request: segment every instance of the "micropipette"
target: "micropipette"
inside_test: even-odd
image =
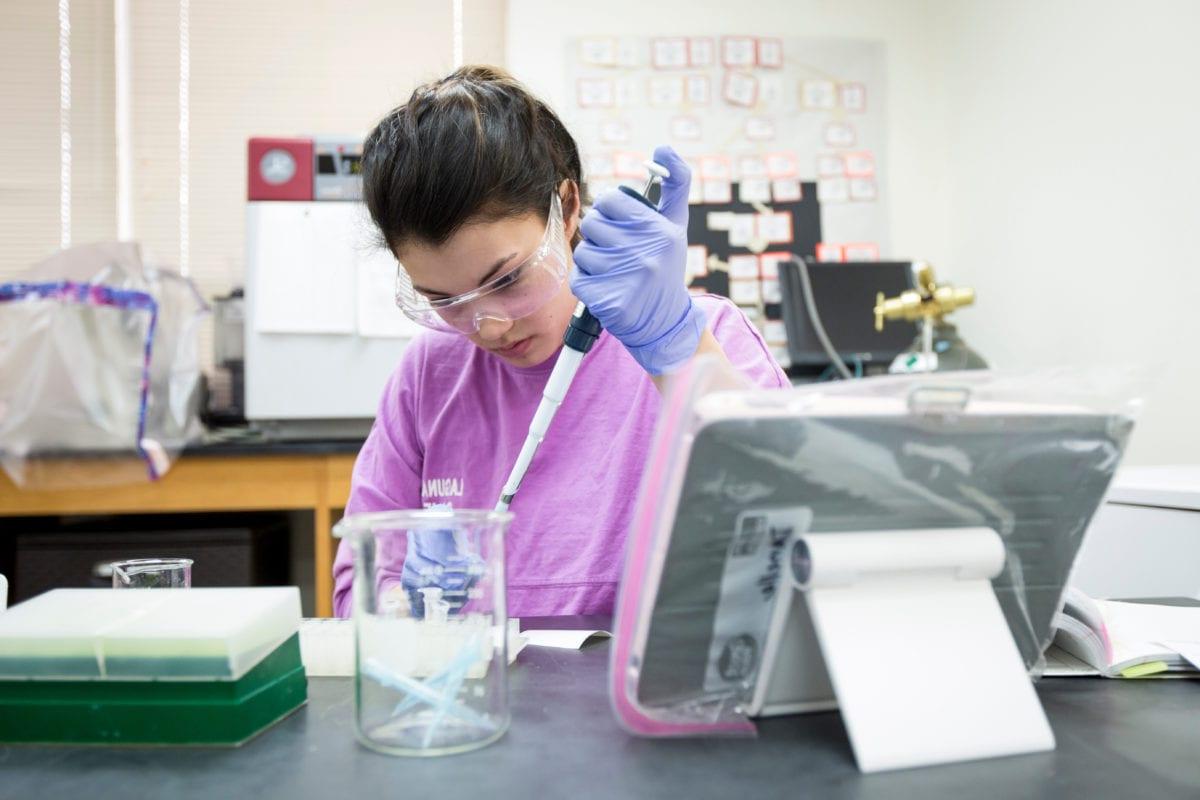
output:
[[[574,311],[564,336],[563,346],[543,392],[543,397],[530,424],[526,439],[503,488],[495,511],[507,511],[531,463],[533,458],[569,388],[584,356],[591,348],[601,333],[602,326],[581,301]],[[629,187],[619,186],[621,191],[657,211],[647,196],[655,183],[671,176],[669,170],[656,162],[646,161],[644,165],[650,174],[642,194]]]

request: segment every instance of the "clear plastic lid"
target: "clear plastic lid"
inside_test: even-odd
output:
[[[821,533],[986,527],[997,532],[1005,546],[1004,568],[991,584],[1029,671],[1036,673],[1078,548],[1126,448],[1138,407],[1136,375],[1118,370],[1045,370],[1023,373],[981,371],[872,378],[774,390],[751,389],[716,363],[700,361],[677,378],[664,403],[650,451],[629,538],[615,621],[611,692],[618,719],[632,732],[650,735],[747,734],[755,730],[745,710],[755,691],[758,665],[750,657],[763,651],[775,602],[793,602],[792,588],[779,580],[784,541],[772,532]],[[731,679],[719,660],[733,639],[743,642],[744,667]],[[882,677],[889,658],[928,658],[922,653],[880,653]]]
[[[300,596],[296,587],[237,588],[147,589],[120,591],[108,589],[58,589],[17,605],[0,616],[0,679],[63,680],[237,680],[299,629]]]

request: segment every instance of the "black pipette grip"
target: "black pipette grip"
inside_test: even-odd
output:
[[[645,196],[634,189],[624,185],[618,187],[620,191],[637,200],[653,210],[658,211],[657,207]]]
[[[574,314],[571,318],[563,340],[565,346],[582,353],[587,353],[598,338],[602,330],[602,326],[598,319],[587,309],[583,308],[581,313]]]

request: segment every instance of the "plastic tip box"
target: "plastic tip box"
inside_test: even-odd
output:
[[[300,707],[307,699],[307,684],[299,650],[299,591],[293,587],[240,589],[55,590],[0,614],[0,743],[17,743],[228,746],[245,742]]]
[[[156,589],[117,591],[109,589],[60,589],[43,594],[0,614],[0,680],[238,680],[297,631],[300,619],[299,591],[294,587],[260,588]]]

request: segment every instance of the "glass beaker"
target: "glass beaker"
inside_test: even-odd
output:
[[[496,741],[509,727],[504,540],[512,514],[487,510],[426,510],[359,513],[345,518],[334,527],[334,535],[350,541],[354,557],[353,609],[356,655],[355,688],[357,736],[364,745],[388,754],[429,756],[465,752]]]
[[[112,562],[112,585],[114,589],[143,588],[190,588],[193,560],[185,558],[146,558]]]

